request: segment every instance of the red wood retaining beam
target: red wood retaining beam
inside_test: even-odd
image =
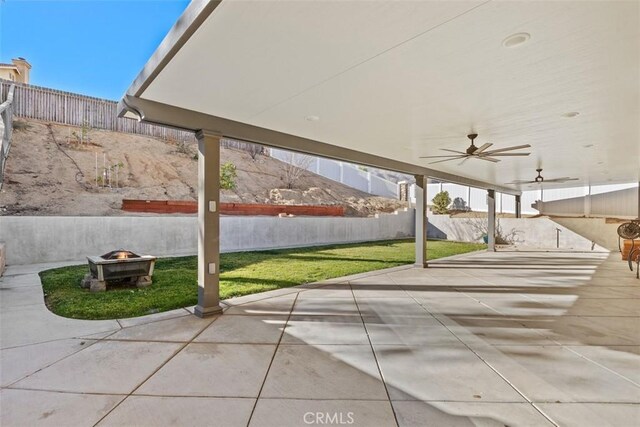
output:
[[[263,204],[231,203],[220,203],[221,214],[228,215],[257,215],[276,216],[280,214],[296,215],[301,216],[344,216],[344,206],[304,205],[285,205]],[[132,212],[159,213],[164,214],[179,213],[192,214],[197,213],[197,201],[149,200],[139,200],[123,199],[122,204],[122,210]]]

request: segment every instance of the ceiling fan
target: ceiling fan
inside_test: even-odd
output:
[[[538,174],[533,181],[525,180],[515,180],[506,184],[542,184],[543,182],[548,183],[562,183],[570,181],[575,181],[580,179],[577,178],[563,177],[552,179],[545,179],[541,174],[543,168],[539,168],[535,170],[539,173]]]
[[[474,145],[474,141],[479,135],[474,133],[466,136],[471,140],[471,144],[464,152],[460,151],[448,149],[440,149],[444,151],[455,153],[451,155],[431,156],[422,156],[419,158],[443,158],[445,159],[430,162],[430,164],[462,159],[461,165],[470,158],[475,158],[496,163],[501,160],[495,157],[510,156],[527,156],[531,153],[509,153],[507,152],[531,147],[529,144],[509,147],[491,150],[486,150],[494,144],[486,143],[479,147]]]

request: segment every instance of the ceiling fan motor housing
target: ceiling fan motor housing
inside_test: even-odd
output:
[[[542,183],[544,181],[544,177],[541,176],[542,168],[541,170],[540,168],[535,170],[538,172],[538,176],[535,178],[535,182],[538,183]]]
[[[471,146],[466,149],[466,152],[468,155],[472,155],[476,150],[477,152],[478,147],[475,146],[474,143],[475,138],[477,138],[478,134],[473,133],[466,136],[471,140]]]

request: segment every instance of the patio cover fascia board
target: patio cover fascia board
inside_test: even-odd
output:
[[[422,175],[443,181],[477,188],[494,190],[505,194],[520,195],[520,191],[476,180],[370,154],[314,140],[280,132],[219,117],[129,95],[125,95],[118,105],[119,116],[124,117],[128,112],[138,116],[142,121],[185,130],[195,131],[203,130],[229,138],[283,149],[310,155],[359,164],[414,175]]]

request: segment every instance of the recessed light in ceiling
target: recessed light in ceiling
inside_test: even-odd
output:
[[[315,115],[310,115],[305,117],[306,120],[309,121],[315,122],[320,120],[320,117]]]
[[[581,113],[574,111],[572,112],[568,112],[563,114],[562,116],[568,118],[572,118],[576,117]]]
[[[528,41],[531,37],[529,33],[523,33],[518,33],[511,35],[505,39],[502,43],[504,47],[509,48],[517,47],[523,44]]]

